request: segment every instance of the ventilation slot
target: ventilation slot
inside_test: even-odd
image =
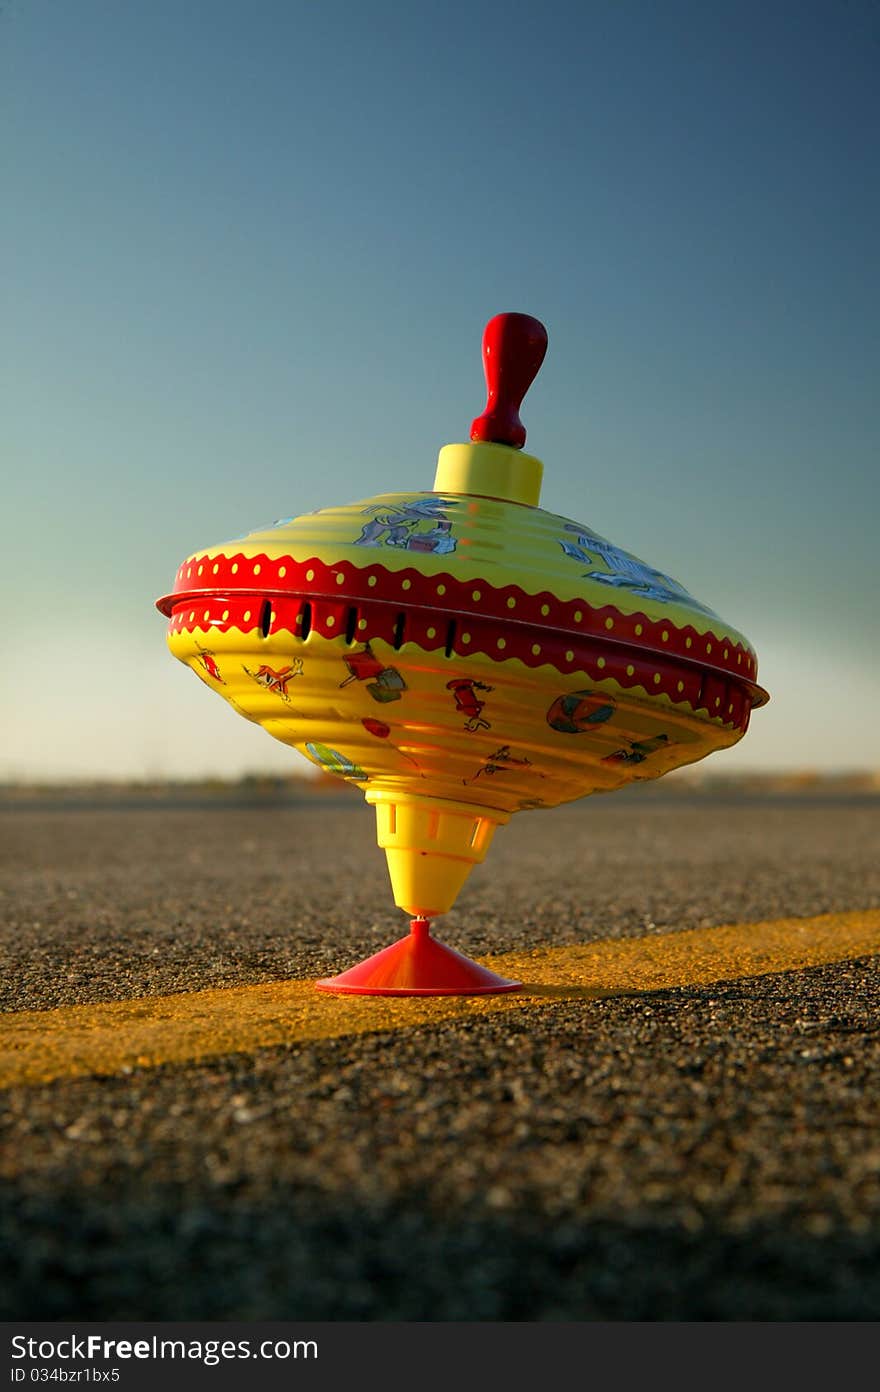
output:
[[[346,643],[350,645],[354,642],[357,628],[358,616],[358,610],[354,607],[350,607],[348,611],[345,634]]]
[[[448,625],[445,648],[445,655],[448,659],[452,655],[456,633],[456,623],[453,619]]]
[[[267,638],[270,632],[273,615],[272,603],[267,600],[262,604],[260,619],[260,631],[263,638]]]
[[[406,621],[406,617],[404,613],[399,613],[394,627],[393,638],[393,646],[395,650],[399,650],[403,646]]]
[[[306,601],[302,606],[299,617],[300,631],[300,638],[303,640],[307,639],[311,630],[312,622],[312,615],[311,604]]]

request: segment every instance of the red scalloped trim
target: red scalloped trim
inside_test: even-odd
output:
[[[518,586],[493,587],[485,581],[462,582],[448,575],[427,576],[412,568],[391,572],[379,563],[360,568],[344,560],[331,567],[315,559],[297,563],[290,558],[246,557],[240,554],[230,557],[209,554],[179,571],[176,593],[157,602],[162,612],[170,614],[169,633],[260,630],[265,602],[271,602],[270,633],[286,632],[299,637],[303,602],[311,605],[311,629],[328,639],[346,635],[352,608],[357,610],[354,641],[414,642],[428,652],[444,652],[451,639],[451,653],[460,658],[478,655],[497,662],[514,656],[530,669],[549,664],[564,676],[583,671],[592,680],[614,679],[622,688],[640,687],[705,712],[744,733],[752,706],[764,703],[765,694],[755,682],[755,658],[749,649],[639,614],[625,615],[609,604],[596,609],[579,600],[562,601],[545,591],[530,596]],[[405,627],[402,639],[398,627],[403,614]]]

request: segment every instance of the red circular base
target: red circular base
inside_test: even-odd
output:
[[[413,997],[492,994],[515,991],[523,989],[522,983],[498,978],[499,985],[478,985],[454,988],[440,987],[421,988],[360,986],[344,983],[340,977],[322,979],[315,982],[316,989],[325,993],[342,995],[405,996]]]
[[[426,920],[413,920],[409,935],[339,975],[317,981],[315,989],[334,994],[424,996],[494,994],[522,989],[522,983],[504,978],[430,936]]]

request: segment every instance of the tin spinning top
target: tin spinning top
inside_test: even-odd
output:
[[[466,442],[441,449],[433,491],[386,494],[278,522],[243,539],[193,554],[179,567],[173,592],[160,600],[171,651],[243,715],[326,770],[361,787],[376,811],[379,846],[385,849],[395,902],[413,918],[410,935],[335,978],[316,983],[327,992],[370,994],[467,994],[515,990],[520,984],[499,977],[430,936],[430,920],[450,909],[474,865],[483,861],[496,830],[518,810],[544,808],[660,775],[736,743],[746,732],[751,710],[768,700],[757,679],[756,655],[745,638],[670,578],[597,535],[589,525],[539,509],[542,463],[526,452],[519,407],[544,358],[548,339],[541,323],[523,314],[501,314],[487,324],[482,345],[489,400]]]

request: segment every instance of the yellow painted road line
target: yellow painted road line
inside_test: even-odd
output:
[[[490,968],[527,983],[524,991],[500,996],[413,998],[330,996],[317,992],[312,981],[294,981],[157,996],[0,1016],[0,1087],[44,1083],[54,1079],[117,1074],[135,1068],[196,1061],[229,1054],[371,1032],[394,1031],[461,1017],[479,1017],[503,1011],[547,1008],[558,1000],[591,999],[748,978],[880,953],[880,909],[732,925],[651,936],[535,950],[483,959]]]

